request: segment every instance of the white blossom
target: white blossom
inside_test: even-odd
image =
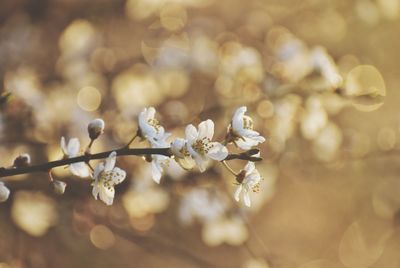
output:
[[[174,156],[176,161],[183,169],[188,170],[192,169],[195,165],[195,163],[189,152],[187,148],[187,140],[186,140],[182,138],[176,138],[171,144],[171,152],[172,152]]]
[[[205,171],[209,159],[220,161],[224,160],[228,156],[228,151],[226,147],[220,143],[211,141],[213,137],[214,133],[214,124],[212,120],[208,119],[208,120],[201,122],[198,126],[198,130],[191,124],[187,126],[185,131],[187,143],[187,148],[189,153],[196,163],[196,164],[201,172]]]
[[[262,179],[260,174],[255,168],[255,164],[252,162],[248,162],[247,164],[238,176],[237,179],[239,184],[234,194],[234,196],[235,200],[239,202],[241,193],[243,192],[243,199],[246,206],[250,207],[251,205],[250,194],[249,196],[250,191],[257,192],[259,191],[260,183]]]
[[[153,154],[151,157],[152,161],[151,162],[152,177],[155,182],[159,184],[161,179],[162,173],[164,172],[164,168],[168,167],[170,159],[167,156],[163,155]],[[157,141],[153,139],[149,140],[152,148],[165,148],[169,147],[169,143],[165,140],[171,135],[168,132],[167,134],[163,134],[165,135],[161,137]]]
[[[120,183],[125,179],[126,175],[125,171],[115,166],[116,160],[116,153],[114,150],[108,157],[104,162],[99,163],[96,167],[94,171],[93,177],[94,181],[92,184],[93,188],[92,193],[95,199],[99,196],[100,198],[106,205],[112,205],[115,193],[114,186]]]
[[[265,138],[263,137],[257,132],[253,130],[253,122],[251,118],[244,113],[248,110],[244,105],[236,110],[232,119],[231,125],[229,126],[228,133],[228,141],[233,143],[240,148],[244,150],[248,150],[257,145],[264,142]]]
[[[154,107],[150,107],[148,108],[144,108],[140,114],[139,115],[138,120],[139,126],[139,130],[138,134],[141,138],[149,140],[149,141],[154,140],[158,141],[159,140],[166,134],[164,128],[160,125],[159,121],[155,118],[155,113],[156,111]]]
[[[3,182],[0,181],[0,202],[5,202],[8,198],[10,194],[10,190],[5,186]]]
[[[103,120],[101,119],[93,119],[88,125],[88,131],[90,139],[94,140],[98,138],[104,132],[105,124]]]
[[[61,136],[61,148],[63,153],[65,157],[71,158],[76,157],[79,155],[80,145],[80,141],[76,138],[71,138],[68,143],[68,145],[66,145],[65,138]],[[77,176],[82,177],[87,177],[91,174],[89,174],[89,170],[87,166],[84,162],[80,162],[76,163],[73,163],[69,165],[70,172]]]

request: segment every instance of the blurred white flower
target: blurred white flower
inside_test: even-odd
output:
[[[223,243],[226,243],[230,245],[237,246],[242,244],[248,239],[249,235],[248,231],[242,219],[236,216],[228,218],[220,218],[216,220],[208,222],[204,225],[202,232],[202,238],[205,243],[210,246],[217,246]]]
[[[100,198],[106,205],[112,205],[115,193],[114,186],[120,183],[125,179],[126,175],[125,171],[115,166],[116,160],[116,153],[114,150],[108,157],[104,162],[99,163],[96,167],[94,171],[93,177],[94,181],[92,184],[93,187],[92,194],[97,201],[97,197],[100,196]]]
[[[240,200],[240,195],[243,190],[243,198],[245,205],[249,207],[251,206],[251,202],[249,193],[250,191],[257,192],[259,191],[260,183],[262,179],[260,174],[255,168],[255,164],[252,162],[248,162],[247,164],[238,176],[237,179],[239,185],[236,190],[234,196],[235,200],[239,202]]]
[[[152,173],[152,177],[155,182],[159,184],[160,182],[161,177],[165,167],[168,167],[170,159],[167,156],[163,155],[154,154],[150,156],[152,160],[151,163]],[[169,143],[165,140],[171,135],[168,133],[166,133],[161,137],[157,141],[152,139],[149,140],[152,148],[165,148],[169,147]]]
[[[93,119],[88,125],[88,131],[90,139],[93,140],[97,139],[101,134],[103,134],[105,126],[105,122],[101,119]]]
[[[4,202],[8,199],[10,192],[10,190],[5,186],[3,182],[0,181],[0,202]]]
[[[195,163],[189,152],[187,148],[187,142],[185,139],[181,138],[176,138],[171,144],[171,150],[174,156],[176,161],[183,169],[188,170],[192,169],[194,167]]]
[[[265,138],[263,137],[257,132],[253,130],[253,122],[251,118],[245,114],[247,107],[243,106],[236,110],[232,119],[231,125],[229,126],[228,143],[232,141],[235,145],[244,150],[248,150],[257,145],[264,142]]]
[[[71,158],[76,157],[79,155],[80,146],[80,142],[77,138],[73,138],[69,140],[68,145],[66,145],[65,138],[61,136],[61,148],[63,153],[65,157]],[[73,174],[80,177],[87,177],[90,175],[89,170],[87,166],[84,162],[77,162],[79,163],[74,163],[69,165],[69,168],[72,174]]]
[[[228,207],[228,200],[219,192],[215,191],[213,192],[207,189],[203,188],[198,188],[200,189],[195,189],[185,194],[181,200],[179,210],[179,217],[183,223],[187,224],[191,224],[194,220],[198,220],[202,223],[204,223],[216,220],[224,216],[224,214]]]
[[[305,138],[310,140],[316,138],[321,130],[325,127],[328,122],[328,116],[323,106],[321,99],[314,96],[312,96],[307,99],[304,112],[301,117],[301,125],[300,125],[302,133]]]
[[[14,199],[11,208],[11,217],[16,226],[23,230],[28,234],[34,237],[40,237],[46,234],[49,229],[57,224],[59,208],[53,199],[39,192],[17,191],[14,196]]]
[[[154,107],[150,107],[148,108],[144,108],[140,114],[139,115],[138,120],[139,126],[139,130],[138,134],[141,138],[149,140],[154,140],[158,141],[159,140],[165,135],[165,131],[163,127],[159,124],[159,122],[155,117],[155,113],[156,111]]]
[[[337,88],[342,85],[343,79],[341,75],[340,75],[336,65],[331,57],[326,51],[323,47],[317,47],[312,50],[310,57],[311,63],[315,69],[320,71],[323,78],[325,79],[329,86],[334,87],[332,88]]]
[[[201,172],[204,172],[206,168],[209,159],[220,161],[224,160],[228,156],[228,151],[226,147],[220,143],[211,141],[214,133],[214,124],[212,120],[208,119],[208,120],[201,122],[198,126],[198,130],[191,124],[187,126],[185,131],[187,142],[187,148],[190,154],[195,161]]]

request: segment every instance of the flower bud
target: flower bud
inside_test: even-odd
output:
[[[93,140],[97,139],[104,131],[105,125],[104,121],[101,119],[95,119],[91,121],[88,126],[88,131],[90,139]]]
[[[13,166],[17,168],[24,167],[26,167],[30,165],[31,161],[30,155],[25,153],[18,156],[14,161]]]
[[[60,195],[64,194],[67,184],[65,182],[56,180],[54,181],[53,182],[53,186],[54,192]]]
[[[10,192],[10,190],[5,186],[3,182],[0,182],[0,202],[4,202],[8,199]]]

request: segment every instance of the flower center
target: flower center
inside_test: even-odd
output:
[[[258,193],[260,190],[260,182],[258,182],[252,187],[252,191],[255,193]]]
[[[195,151],[200,154],[203,155],[207,154],[211,148],[212,147],[210,143],[210,139],[205,137],[205,138],[197,140],[196,141],[192,146]]]
[[[252,130],[253,128],[253,122],[251,118],[247,116],[243,116],[243,128],[246,129]]]
[[[112,179],[115,177],[121,178],[122,176],[122,175],[119,171],[115,171],[111,170],[113,171],[104,172],[101,174],[100,181],[103,185],[103,186],[109,190],[111,190],[115,184],[118,184],[119,182],[120,181],[116,182]]]
[[[186,143],[185,146],[184,146],[178,151],[185,157],[189,157],[190,155],[189,151],[187,150]]]
[[[147,120],[148,124],[154,128],[155,128],[155,129],[158,133],[159,131],[161,127],[161,126],[158,120],[154,118],[151,118]]]

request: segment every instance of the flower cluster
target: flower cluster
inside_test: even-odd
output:
[[[191,124],[186,126],[184,138],[180,137],[174,138],[170,144],[167,141],[171,134],[165,131],[164,127],[160,125],[159,121],[155,118],[156,112],[153,107],[145,108],[139,115],[139,129],[137,135],[143,140],[147,140],[152,148],[169,148],[175,160],[183,169],[188,170],[197,167],[200,172],[205,172],[210,161],[224,161],[229,154],[227,145],[232,143],[241,150],[249,150],[261,143],[266,139],[253,129],[253,121],[249,116],[245,115],[247,109],[244,105],[236,110],[229,126],[225,140],[222,142],[213,141],[214,131],[214,122],[210,119],[200,122],[197,127]],[[249,194],[250,190],[256,191],[261,178],[253,162],[249,162],[244,169],[235,176],[239,186],[235,194],[235,198],[238,202],[240,193],[244,189],[244,201],[247,206],[251,205]],[[146,159],[151,161],[153,180],[159,184],[164,168],[168,166],[170,160],[169,157],[162,155],[152,155]]]

